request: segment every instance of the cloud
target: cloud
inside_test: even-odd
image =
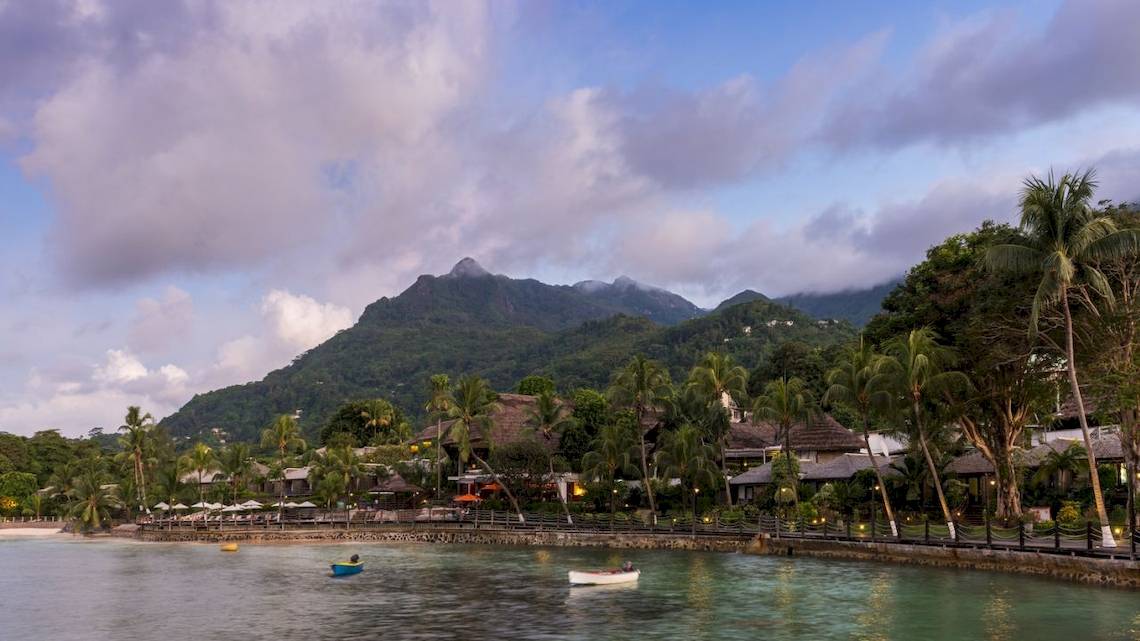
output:
[[[951,146],[993,134],[1009,133],[1048,122],[1064,119],[1094,107],[1118,104],[1137,106],[1140,89],[1140,43],[1135,26],[1140,23],[1140,4],[1130,0],[1069,0],[1060,7],[1040,33],[1025,33],[1024,20],[1009,12],[988,12],[949,26],[925,47],[910,70],[894,77],[886,71],[868,82],[866,91],[854,93],[837,105],[822,133],[823,139],[840,146],[870,145],[889,148],[927,141]]]
[[[337,230],[340,186],[352,176],[335,170],[359,165],[377,176],[403,165],[407,151],[428,140],[479,83],[485,50],[486,13],[481,4],[267,4],[217,4],[210,21],[194,22],[176,50],[98,48],[72,65],[64,83],[38,103],[31,130],[34,147],[22,162],[27,172],[47,179],[58,212],[49,245],[67,281],[80,286],[123,283],[168,271],[202,272],[238,269],[270,263]]]
[[[300,350],[306,350],[324,341],[340,330],[345,329],[352,325],[354,318],[349,309],[328,303],[320,303],[310,297],[302,295],[295,295],[283,290],[273,290],[262,300],[261,311],[266,321],[274,331],[277,339],[288,345]]]
[[[192,299],[189,293],[174,286],[168,286],[161,299],[143,298],[137,302],[135,314],[130,323],[128,338],[128,345],[134,350],[146,353],[159,352],[176,344],[184,344],[192,331],[194,310]]]

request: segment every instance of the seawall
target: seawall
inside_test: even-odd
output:
[[[1110,587],[1140,589],[1140,560],[1093,558],[1074,555],[1053,554],[1028,551],[889,543],[854,542],[829,540],[758,538],[749,545],[747,551],[755,554],[886,562],[947,568],[996,571],[1039,576]]]

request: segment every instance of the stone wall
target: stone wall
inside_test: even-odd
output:
[[[1140,561],[1048,554],[1033,551],[999,550],[885,543],[763,538],[754,541],[746,548],[749,553],[766,555],[805,556],[816,558],[880,561],[939,567],[999,571],[1042,576],[1084,583],[1115,587],[1140,588]]]
[[[395,527],[382,529],[323,530],[285,530],[193,531],[176,531],[146,530],[136,533],[137,538],[148,541],[219,543],[225,542],[275,543],[298,542],[407,542],[574,547],[600,547],[630,549],[665,549],[723,551],[743,551],[749,544],[748,540],[738,537],[699,536],[695,538],[685,535],[644,535],[629,533],[574,533],[551,531],[521,531],[463,528],[429,528],[419,529]]]

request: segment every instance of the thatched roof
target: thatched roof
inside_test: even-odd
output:
[[[412,493],[422,493],[423,489],[406,481],[402,476],[397,473],[393,472],[388,478],[378,483],[370,491],[375,492]]]
[[[871,464],[866,454],[846,454],[822,463],[800,461],[800,477],[802,481],[826,482],[852,479],[858,472],[871,468]],[[730,480],[730,485],[764,485],[772,482],[771,462],[752,468]],[[876,456],[875,460],[882,474],[889,476],[897,474],[890,466],[891,460],[881,456]]]
[[[1026,450],[1020,448],[1014,451],[1014,460],[1016,465],[1033,468],[1038,467],[1045,461],[1050,452],[1062,452],[1074,444],[1084,447],[1081,439],[1057,439]],[[972,451],[956,458],[947,466],[946,472],[967,476],[994,474],[994,468],[979,451]],[[1104,435],[1093,438],[1093,450],[1099,462],[1114,462],[1123,460],[1123,451],[1119,438],[1115,435]]]
[[[809,422],[798,422],[790,428],[789,438],[792,449],[798,451],[823,451],[856,452],[863,448],[863,440],[852,431],[844,427],[829,414],[823,413],[815,415]],[[728,441],[728,450],[761,450],[765,448],[780,446],[778,425],[768,421],[732,423]],[[736,459],[741,457],[739,453],[734,452]],[[752,454],[745,457],[756,456]]]

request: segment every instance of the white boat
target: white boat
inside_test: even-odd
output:
[[[636,582],[640,575],[640,570],[635,569],[630,571],[617,570],[568,571],[570,585],[609,585]]]

